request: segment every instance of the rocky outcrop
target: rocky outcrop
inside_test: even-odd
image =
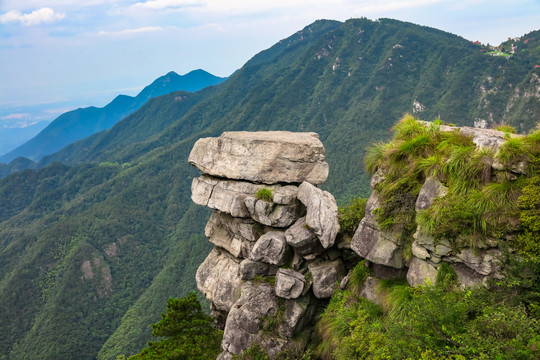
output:
[[[306,206],[307,212],[305,221],[307,226],[316,234],[320,242],[325,249],[332,246],[339,230],[339,223],[336,215],[338,210],[336,201],[330,193],[317,188],[313,185],[307,182],[303,182],[299,187],[297,195],[298,199]]]
[[[315,184],[320,184],[326,181],[328,174],[328,165],[324,160],[325,155],[324,148],[316,133],[295,133],[283,131],[272,131],[268,132],[226,132],[217,138],[203,138],[198,140],[191,151],[188,161],[204,173],[214,176],[267,184],[284,183],[299,183],[306,181]]]
[[[374,190],[366,203],[366,215],[361,221],[352,239],[351,248],[360,256],[374,263],[398,269],[403,267],[405,264],[403,260],[403,243],[402,234],[397,231],[388,231],[380,229],[376,219],[375,211],[380,205],[379,194]]]
[[[324,149],[315,133],[265,132],[258,133],[228,132],[217,138],[200,139],[194,146],[189,161],[203,172],[202,176],[194,179],[192,185],[192,198],[195,203],[214,209],[204,232],[215,247],[198,270],[196,278],[198,287],[211,303],[212,313],[224,330],[220,359],[228,359],[243,352],[257,342],[273,357],[292,346],[292,338],[310,323],[315,307],[313,298],[330,298],[346,272],[339,250],[334,244],[339,230],[336,201],[331,194],[316,187],[327,179],[328,166],[324,160]]]
[[[386,178],[385,170],[379,169],[371,179],[372,192],[366,206],[366,213],[353,236],[339,236],[338,208],[334,196],[316,186],[326,179],[328,167],[324,160],[324,149],[315,133],[268,132],[256,133],[225,133],[219,138],[200,139],[194,147],[189,161],[204,173],[192,182],[192,198],[195,203],[214,209],[205,230],[206,236],[215,247],[197,271],[197,286],[210,301],[213,314],[224,329],[222,352],[218,359],[230,359],[257,343],[275,359],[281,351],[292,348],[291,339],[310,323],[317,301],[331,297],[339,287],[345,289],[350,276],[346,271],[354,266],[349,259],[365,259],[371,274],[358,290],[360,295],[376,303],[384,303],[378,284],[383,280],[405,278],[412,287],[436,282],[441,264],[447,264],[455,271],[459,285],[468,286],[484,282],[487,278],[498,277],[500,251],[496,241],[489,241],[477,248],[455,245],[469,243],[441,238],[436,239],[418,229],[381,228],[377,221],[377,209],[381,207],[381,196],[376,189]],[[407,201],[414,215],[429,209],[437,199],[447,196],[449,189],[435,177],[426,177],[415,202]],[[506,136],[502,132],[440,126],[442,131],[458,131],[472,138],[476,146],[496,151],[504,142]],[[494,163],[491,170],[496,173],[498,164]]]
[[[379,169],[371,179],[371,185],[373,189],[366,206],[366,215],[361,221],[351,241],[351,247],[359,256],[364,258],[374,265],[387,269],[391,268],[401,271],[406,271],[407,282],[412,286],[423,285],[427,283],[435,284],[438,270],[443,262],[449,264],[456,273],[459,285],[466,286],[483,282],[488,278],[501,276],[498,272],[501,252],[497,247],[497,242],[488,239],[474,249],[466,245],[457,246],[456,244],[466,244],[471,243],[470,239],[452,239],[440,238],[436,239],[418,229],[412,236],[400,230],[381,230],[377,222],[377,210],[381,205],[380,195],[375,188],[384,181],[386,177],[383,169]],[[474,144],[481,149],[487,148],[496,153],[508,138],[508,134],[495,130],[439,125],[441,131],[457,132],[471,138]],[[415,202],[415,210],[417,214],[430,208],[436,199],[447,196],[449,189],[434,176],[430,176],[425,179]],[[497,170],[508,171],[519,174],[523,172],[526,164],[521,163],[501,165],[494,160],[486,174],[494,174]],[[405,246],[410,246],[410,256],[405,260]],[[431,128],[434,124],[425,122],[424,125]],[[509,135],[515,137],[520,135]]]

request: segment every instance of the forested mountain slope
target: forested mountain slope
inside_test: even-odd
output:
[[[433,29],[388,19],[377,21],[356,19],[345,22],[318,21],[257,55],[223,83],[193,94],[175,93],[156,98],[108,130],[75,143],[42,161],[40,170],[27,170],[13,174],[0,181],[0,315],[5,330],[0,333],[0,359],[42,358],[113,359],[118,355],[138,352],[150,336],[149,324],[158,320],[168,297],[185,295],[195,288],[194,273],[209,249],[209,243],[203,240],[203,227],[210,214],[190,203],[190,181],[198,173],[187,164],[187,155],[198,138],[232,130],[285,130],[318,132],[325,147],[331,175],[324,186],[341,201],[368,193],[368,179],[363,170],[363,155],[366,146],[376,140],[388,138],[390,126],[406,112],[416,112],[418,117],[428,120],[438,119],[468,126],[481,119],[494,123],[507,122],[525,131],[533,127],[540,114],[536,81],[540,72],[533,64],[539,62],[540,32],[534,32],[524,37],[531,39],[509,59],[486,56],[478,46],[465,39]]]

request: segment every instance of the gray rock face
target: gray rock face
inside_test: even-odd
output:
[[[318,237],[322,245],[325,249],[331,247],[334,243],[336,237],[340,229],[337,215],[338,209],[335,198],[329,193],[317,188],[310,183],[304,182],[299,186],[297,197],[306,207],[307,211],[306,218],[306,223]]]
[[[245,198],[245,203],[251,217],[258,222],[265,225],[275,227],[286,227],[293,223],[298,217],[298,212],[301,210],[297,208],[297,203],[294,203],[286,205],[280,205],[262,200],[258,200],[253,196],[249,196]]]
[[[273,315],[277,312],[278,306],[274,293],[273,287],[268,284],[261,284],[257,286],[247,281],[242,287],[241,296],[229,313],[221,346],[224,351],[237,355],[249,348],[255,341],[260,340],[261,318]]]
[[[485,277],[471,269],[463,264],[457,263],[451,265],[456,273],[457,277],[457,282],[463,287],[468,287],[476,285],[483,282]]]
[[[336,283],[340,281],[347,274],[340,258],[333,261],[311,263],[308,268],[312,275],[313,287],[313,292],[316,298],[326,298],[331,297],[337,288]]]
[[[417,198],[416,204],[415,205],[416,211],[425,210],[430,207],[435,199],[446,196],[448,192],[448,188],[444,186],[441,182],[434,177],[428,177],[424,183]]]
[[[296,253],[301,256],[313,254],[321,254],[324,250],[315,233],[307,226],[305,216],[299,219],[290,227],[285,232],[285,237],[288,244],[293,247]]]
[[[275,287],[276,295],[282,298],[289,299],[294,299],[299,297],[302,295],[304,288],[306,282],[304,276],[300,273],[291,269],[279,269],[276,274],[275,283]]]
[[[187,160],[205,174],[232,179],[240,179],[267,184],[282,183],[300,183],[306,180],[316,185],[325,182],[328,175],[328,165],[324,160],[324,148],[316,133],[295,133],[283,131],[271,131],[267,132],[226,132],[217,138],[202,138],[196,142]]]
[[[225,328],[221,352],[217,359],[228,360],[257,343],[274,359],[280,351],[294,348],[293,337],[309,323],[316,308],[315,297],[327,298],[333,295],[337,284],[345,274],[345,268],[341,259],[342,251],[350,252],[350,239],[337,246],[334,242],[339,231],[336,202],[332,195],[312,185],[324,182],[328,174],[328,166],[324,159],[324,149],[315,133],[296,134],[283,132],[247,133],[249,132],[225,133],[219,138],[200,139],[194,147],[188,161],[204,173],[192,182],[192,198],[195,203],[215,209],[205,229],[206,236],[216,246],[197,271],[197,286],[211,303],[212,313],[220,327]],[[252,281],[258,276],[267,277],[275,275],[275,286],[263,281],[257,284]],[[271,199],[257,199],[257,192],[265,187],[272,192]],[[303,274],[309,269],[311,275],[306,279]],[[287,269],[279,268],[286,263]]]
[[[255,343],[260,343],[265,351],[273,358],[281,351],[291,345],[285,338],[290,337],[306,323],[310,314],[308,310],[309,299],[302,299],[298,301],[286,300],[284,305],[280,306],[275,295],[273,287],[269,284],[264,283],[257,285],[247,281],[242,287],[242,294],[229,313],[222,342],[223,352],[237,355],[246,350]],[[282,318],[281,326],[276,329],[266,329],[267,332],[274,332],[273,336],[266,335],[261,332],[268,324],[268,319],[273,317]]]
[[[378,305],[382,305],[384,299],[381,295],[377,293],[377,286],[380,282],[380,279],[370,276],[365,280],[364,285],[360,293],[360,296]]]
[[[492,129],[483,129],[471,127],[457,127],[445,125],[440,125],[440,131],[453,132],[457,129],[460,133],[471,137],[476,146],[481,149],[484,148],[494,149],[498,149],[506,140],[505,134],[504,132]],[[432,122],[422,122],[428,127],[432,125]],[[522,136],[515,134],[510,134],[511,137],[517,137]]]
[[[395,268],[401,268],[404,266],[402,241],[400,232],[388,231],[381,231],[377,223],[373,212],[379,205],[379,199],[376,191],[373,191],[366,205],[366,215],[361,221],[351,241],[351,249],[360,256],[374,263]]]
[[[218,310],[227,312],[237,300],[240,295],[241,280],[239,271],[240,265],[239,261],[224,251],[214,248],[205,260],[199,267],[196,274],[197,287],[214,306]]]
[[[436,285],[437,270],[434,266],[427,262],[423,260],[413,257],[409,265],[409,269],[407,273],[407,280],[410,286],[424,285],[426,282],[428,279],[432,285]]]
[[[242,280],[253,280],[257,276],[274,276],[278,270],[277,266],[266,263],[254,261],[248,259],[244,259],[240,264],[240,276]]]
[[[486,275],[494,274],[499,269],[499,259],[502,254],[500,250],[496,249],[482,250],[476,250],[469,248],[465,248],[453,256],[448,257],[448,262],[460,263],[464,263],[465,265],[479,274]]]
[[[289,338],[293,338],[293,337],[297,331],[302,329],[311,321],[315,308],[311,304],[312,300],[311,296],[304,296],[293,301],[285,301],[285,312],[284,321],[279,329],[280,333]]]
[[[214,229],[221,227],[225,229],[235,237],[252,242],[256,241],[258,237],[257,231],[255,229],[255,222],[250,219],[232,217],[228,214],[217,211],[214,211],[211,216],[206,226],[205,231],[206,236],[210,237]]]
[[[263,224],[270,226],[284,227],[291,224],[296,220],[298,211],[297,207],[298,203],[295,198],[298,187],[290,185],[285,186],[275,185],[269,186],[259,185],[247,182],[216,179],[206,175],[202,175],[201,177],[193,179],[192,186],[192,200],[197,204],[227,213],[234,217],[245,218],[251,217],[255,220]],[[255,199],[255,193],[265,187],[272,190],[274,194],[272,203]]]
[[[281,266],[291,259],[293,254],[291,249],[286,242],[284,233],[279,231],[271,231],[266,233],[259,238],[255,244],[250,255],[250,260],[264,262],[270,264]]]
[[[205,234],[209,239],[209,241],[215,245],[225,249],[231,254],[235,256],[244,258],[248,256],[254,244],[255,238],[252,221],[246,219],[234,218],[224,213],[214,211],[205,229]],[[248,240],[247,238],[252,239],[254,240]]]

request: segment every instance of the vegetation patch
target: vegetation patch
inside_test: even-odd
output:
[[[380,169],[385,176],[375,187],[381,198],[381,206],[374,211],[381,229],[402,230],[407,240],[419,224],[421,230],[437,239],[448,238],[456,247],[480,245],[488,236],[496,238],[519,230],[520,211],[518,201],[527,179],[532,174],[531,159],[540,155],[540,135],[538,130],[529,136],[509,137],[496,154],[493,150],[477,148],[471,138],[456,131],[441,131],[439,121],[427,125],[406,114],[393,128],[395,134],[393,140],[388,143],[377,143],[368,149],[365,161],[367,171],[373,175]],[[432,206],[416,215],[415,202],[422,185],[429,176],[435,178],[448,188],[448,195],[434,200]],[[500,165],[495,172],[491,166],[496,162]]]
[[[366,198],[355,198],[348,204],[342,207],[338,207],[338,218],[341,230],[347,233],[353,234],[356,230],[360,222],[365,215],[365,211],[367,200]]]
[[[163,338],[159,341],[148,341],[148,347],[142,350],[140,354],[130,356],[128,360],[142,360],[183,359],[204,360],[216,358],[221,351],[220,346],[223,332],[214,326],[212,318],[203,312],[196,295],[193,291],[183,299],[171,298],[167,301],[167,310],[165,314],[161,314],[161,320],[157,323],[152,325],[152,336]],[[125,359],[125,356],[119,356],[117,360]]]
[[[273,199],[274,192],[272,189],[265,187],[262,188],[258,190],[257,190],[255,195],[258,200],[261,200],[272,203]]]
[[[346,360],[345,359],[529,359],[536,359],[540,354],[539,348],[540,342],[538,317],[531,316],[529,307],[522,305],[524,292],[511,290],[508,283],[499,285],[489,290],[482,287],[471,289],[448,288],[446,280],[435,286],[429,285],[413,288],[401,281],[381,281],[379,291],[383,299],[382,307],[357,296],[348,289],[336,292],[317,325],[317,338],[312,345],[317,344],[317,354],[314,358]],[[447,268],[439,275],[447,280],[453,277]]]

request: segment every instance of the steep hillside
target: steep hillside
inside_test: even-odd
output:
[[[0,359],[39,358],[115,359],[117,355],[137,353],[149,337],[149,324],[157,321],[169,296],[183,296],[195,288],[194,272],[209,250],[209,244],[201,238],[209,213],[190,203],[190,182],[197,173],[187,162],[187,156],[197,138],[218,135],[227,130],[273,130],[316,131],[325,147],[331,175],[324,187],[332,192],[340,202],[369,192],[368,179],[363,170],[363,155],[368,144],[389,137],[389,127],[406,112],[418,112],[423,119],[437,119],[469,126],[479,119],[502,123],[513,94],[500,90],[533,79],[540,72],[529,65],[539,59],[538,50],[519,51],[509,60],[484,55],[477,46],[462,38],[433,29],[392,20],[355,19],[346,22],[318,21],[257,55],[223,83],[193,94],[179,92],[155,98],[112,128],[75,143],[41,162],[42,169],[21,171],[0,181],[0,300],[0,319],[7,330],[0,333]],[[527,109],[526,115],[507,120],[524,131],[533,127],[540,114],[535,94],[524,103],[521,91],[515,101]],[[490,77],[497,81],[497,91],[483,91]]]
[[[6,154],[0,157],[0,162],[8,163],[18,157],[24,157],[37,161],[47,154],[51,154],[61,149],[65,146],[77,140],[82,139],[95,133],[110,128],[121,119],[137,110],[151,98],[180,90],[192,92],[222,82],[224,78],[217,77],[203,70],[196,70],[181,76],[172,71],[157,79],[151,84],[146,87],[135,97],[119,95],[113,101],[102,108],[91,107],[78,109],[62,114],[32,139]]]

